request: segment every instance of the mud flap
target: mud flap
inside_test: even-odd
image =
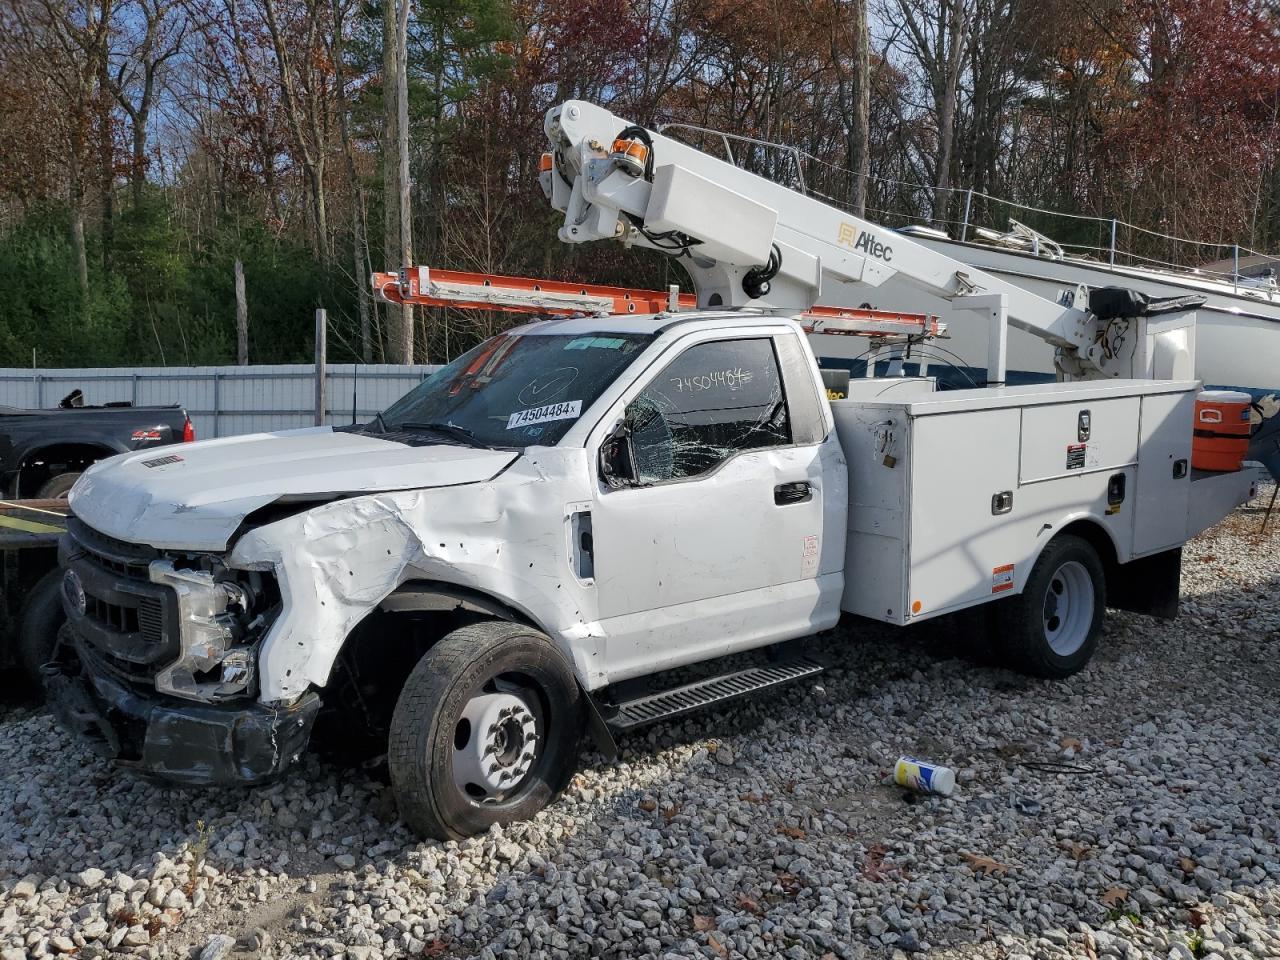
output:
[[[612,762],[618,759],[619,751],[613,736],[595,701],[578,680],[579,691],[586,708],[588,729],[596,746],[607,759]]]
[[[1173,619],[1178,615],[1182,548],[1177,548],[1111,567],[1108,577],[1108,605],[1114,608],[1153,616],[1164,619]]]

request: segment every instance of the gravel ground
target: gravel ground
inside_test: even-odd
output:
[[[1256,504],[1188,545],[1181,616],[1172,625],[1114,612],[1095,663],[1070,681],[1047,684],[950,656],[946,626],[902,636],[866,628],[814,642],[834,664],[820,685],[659,727],[627,739],[620,763],[590,758],[564,798],[533,821],[463,843],[417,843],[401,825],[383,783],[310,757],[282,783],[250,792],[173,792],[121,774],[68,740],[43,710],[9,702],[0,713],[0,960],[53,955],[164,957],[543,957],[903,957],[916,953],[945,958],[1280,958],[1280,724],[1274,704],[1280,687],[1280,522],[1261,538]],[[908,797],[884,779],[900,753],[929,757],[959,770],[960,786],[952,799]]]

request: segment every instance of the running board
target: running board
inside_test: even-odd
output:
[[[810,658],[799,658],[784,662],[754,667],[713,677],[613,705],[605,711],[606,723],[612,733],[624,733],[644,725],[668,719],[755,693],[767,691],[784,684],[809,678],[823,672],[825,666]]]

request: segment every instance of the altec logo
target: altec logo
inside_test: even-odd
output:
[[[840,224],[837,242],[842,245],[888,262],[892,260],[893,251],[890,246],[879,241],[870,233],[864,230],[860,231],[851,223],[844,222]]]

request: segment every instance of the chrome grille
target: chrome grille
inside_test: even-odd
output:
[[[86,592],[86,615],[107,628],[120,633],[138,633],[138,609],[123,605],[111,603],[92,594]]]
[[[160,554],[152,548],[137,545],[118,540],[89,527],[77,518],[71,517],[68,522],[68,529],[78,546],[95,565],[110,572],[133,579],[149,582],[148,566]]]
[[[83,594],[83,613],[75,611],[81,597],[68,593],[68,614],[73,627],[121,677],[149,684],[157,670],[178,655],[178,634],[172,589],[150,581],[149,566],[161,553],[154,548],[124,542],[108,537],[74,517],[68,520],[67,539],[60,551],[64,564],[77,575]]]

